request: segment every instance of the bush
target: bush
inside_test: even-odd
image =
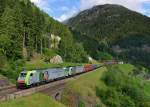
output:
[[[107,84],[105,85],[118,87],[122,84],[123,84],[125,76],[125,75],[122,71],[118,70],[120,69],[116,67],[114,68],[109,68],[109,69],[104,75],[102,79],[103,79],[103,81]]]
[[[136,85],[131,82],[132,83],[126,83],[125,86],[122,86],[122,93],[126,95],[131,97],[132,100],[134,100],[136,107],[144,107],[142,106],[146,99],[144,98],[146,98],[144,93],[144,89],[143,91],[142,88]]]
[[[42,50],[44,51],[43,52],[45,56],[50,58],[56,55],[57,55],[57,51],[55,50],[50,49],[46,48]]]
[[[84,102],[80,100],[78,103],[78,107],[85,107],[85,103]]]
[[[7,59],[5,55],[3,55],[0,51],[0,68],[1,68],[5,67],[7,63]]]
[[[121,107],[136,107],[134,101],[128,96],[123,96],[119,99],[121,100],[120,105],[121,103]]]
[[[149,104],[146,102],[150,101],[150,100],[147,100],[149,96],[144,93],[144,89],[140,86],[141,81],[122,72],[119,68],[115,67],[112,67],[104,74],[102,79],[107,86],[108,87],[104,90],[97,89],[96,92],[97,95],[103,102],[105,104],[109,107],[141,107],[145,107]]]
[[[9,78],[9,79],[16,80],[16,79],[21,71],[22,71],[22,68],[25,62],[25,61],[20,59],[20,60],[13,61],[9,61],[6,67],[4,68],[0,68],[0,73],[5,76]]]
[[[110,89],[108,89],[105,93],[107,96],[104,97],[107,99],[104,100],[103,98],[104,103],[110,107],[119,107],[120,106],[119,95],[119,93],[115,90],[117,89],[112,88]],[[108,94],[106,94],[106,93],[107,93]]]
[[[112,60],[113,58],[111,54],[104,52],[98,52],[97,54],[97,58],[95,59],[102,60]]]

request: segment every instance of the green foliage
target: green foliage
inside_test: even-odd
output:
[[[82,45],[83,44],[81,44],[74,42],[72,38],[65,38],[61,41],[60,46],[60,55],[64,57],[62,58],[66,60],[64,61],[79,62],[77,63],[82,62],[87,62],[88,61],[87,56],[87,54],[84,49]]]
[[[68,106],[72,106],[71,107],[79,103],[76,102],[80,102],[83,107],[85,103],[85,106],[89,104],[90,105],[96,105],[98,106],[93,106],[96,107],[105,107],[102,102],[100,102],[98,98],[97,98],[95,93],[95,89],[98,85],[99,88],[105,88],[105,83],[104,85],[103,81],[99,81],[103,74],[107,69],[104,67],[102,67],[98,69],[93,72],[90,72],[80,76],[78,79],[74,79],[68,82],[66,85],[64,92],[62,96],[62,102]],[[71,99],[76,99],[74,100]],[[84,104],[82,104],[83,102]],[[98,105],[96,104],[100,104]]]
[[[130,33],[132,34],[127,34],[128,36],[123,38],[115,43],[114,45],[118,45],[119,47],[122,51],[123,52],[118,53],[114,53],[117,54],[118,57],[124,59],[124,60],[128,60],[133,63],[135,64],[142,65],[148,67],[150,67],[149,61],[150,63],[150,58],[148,57],[150,53],[149,49],[150,47],[149,48],[150,44],[150,36],[147,34],[138,33],[140,34],[136,33]]]
[[[139,14],[135,12],[131,11],[124,7],[117,5],[113,5],[108,4],[104,5],[96,6],[88,10],[86,10],[78,14],[77,16],[70,19],[67,24],[77,31],[85,34],[92,39],[94,38],[95,40],[100,41],[106,40],[108,43],[111,42],[115,41],[123,37],[125,34],[133,32],[144,33],[150,33],[150,26],[149,28],[150,23],[149,18],[145,16]],[[82,36],[84,36],[83,34]]]
[[[137,79],[128,75],[120,70],[119,68],[115,67],[111,67],[103,76],[102,80],[104,81],[107,86],[107,89],[101,89],[97,88],[97,96],[99,96],[106,105],[110,107],[143,107],[149,107],[147,106],[146,106],[149,101],[147,98],[148,98],[148,94],[145,94],[143,87],[140,85],[142,81],[140,81]]]
[[[50,97],[40,93],[38,93],[25,97],[20,98],[13,100],[5,102],[1,102],[0,105],[0,107],[64,107],[66,106],[62,104],[56,101],[55,101]]]
[[[0,73],[5,76],[12,80],[13,80],[13,83],[15,81],[19,74],[22,70],[22,67],[25,63],[25,61],[20,59],[15,61],[10,61],[6,63],[8,65],[4,66],[6,67],[0,68]]]
[[[79,101],[78,103],[78,107],[85,107],[85,103],[83,101]]]
[[[78,62],[80,61],[75,61],[71,55],[72,55],[74,51],[73,49],[77,50],[81,49],[82,51],[81,47],[77,48],[75,47],[79,46],[74,42],[73,41],[72,35],[68,28],[65,26],[54,20],[45,13],[42,11],[28,0],[5,0],[5,2],[3,1],[2,0],[3,6],[0,7],[4,9],[1,11],[0,22],[0,46],[4,51],[7,58],[10,59],[16,60],[18,59],[25,58],[23,49],[26,49],[27,57],[29,59],[32,57],[34,52],[41,53],[42,55],[45,48],[50,49],[51,47],[51,41],[50,37],[52,33],[53,34],[58,35],[61,39],[61,44],[59,49],[62,54],[67,61],[73,61]],[[63,53],[64,49],[66,51]],[[16,3],[15,4],[15,5],[12,4]]]
[[[57,51],[55,50],[50,49],[46,48],[44,50],[43,48],[43,53],[45,56],[50,58],[56,55],[57,55]]]
[[[67,21],[67,25],[69,25],[75,34],[74,37],[76,40],[82,43],[85,49],[88,53],[91,56],[96,59],[97,57],[97,52],[102,51],[100,52],[110,53],[117,58],[132,62],[133,63],[140,64],[144,66],[146,66],[150,68],[150,63],[149,65],[150,59],[149,58],[150,50],[149,52],[150,46],[150,18],[142,15],[136,12],[131,11],[128,9],[124,7],[117,5],[113,5],[108,4],[104,5],[96,6],[90,9],[84,11],[80,13],[75,17],[72,18]],[[117,46],[116,45],[120,47],[119,52],[121,49],[121,53],[116,52],[114,53],[112,49],[113,45]]]
[[[82,46],[77,44],[72,38],[72,34],[68,28],[64,25],[56,21],[47,14],[42,11],[29,0],[0,0],[0,60],[1,58],[0,65],[1,73],[8,77],[13,78],[17,76],[19,69],[21,72],[20,68],[24,66],[25,62],[20,60],[31,60],[35,53],[36,54],[41,54],[41,56],[47,57],[51,57],[59,53],[61,54],[65,61],[72,62],[80,62],[85,61],[86,54]],[[57,50],[51,48],[51,34],[58,35],[61,39],[61,43]],[[38,65],[49,66],[45,64],[46,63],[41,64],[41,63]],[[81,52],[78,55],[77,52]],[[22,63],[24,64],[19,64]]]
[[[21,24],[20,15],[17,15],[21,13],[19,8],[17,3],[16,4],[13,8],[12,10],[10,7],[6,7],[3,14],[1,18],[1,21],[2,25],[1,23],[0,37],[3,41],[4,39],[4,44],[2,41],[1,46],[5,51],[5,53],[8,58],[10,58],[10,57],[15,59],[17,58],[21,58],[21,46],[20,31],[21,33],[20,29],[22,29],[21,26]]]
[[[100,60],[112,60],[113,59],[112,55],[108,54],[110,53],[102,52],[98,52],[97,55],[97,59]]]
[[[0,50],[0,60],[1,58],[0,63],[0,68],[4,68],[5,67],[7,63],[7,59],[5,55],[3,55],[2,51],[4,50]]]
[[[116,87],[122,84],[123,83],[123,79],[121,79],[125,77],[125,75],[123,74],[124,73],[119,70],[118,72],[118,68],[112,68],[114,69],[110,68],[109,70],[111,70],[106,73],[105,74],[104,78],[102,79],[105,81],[106,85],[112,86],[116,86]],[[114,74],[115,74],[115,75],[114,76]]]

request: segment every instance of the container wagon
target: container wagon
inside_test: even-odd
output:
[[[88,64],[84,65],[84,72],[87,72],[93,70],[92,64]]]
[[[32,86],[41,84],[53,81],[59,79],[64,78],[70,76],[71,76],[82,73],[86,72],[91,71],[99,67],[100,66],[89,64],[82,66],[71,67],[59,68],[52,68],[39,70],[23,71],[20,73],[16,84],[17,88],[21,88],[26,87],[24,88],[28,87],[32,87]]]

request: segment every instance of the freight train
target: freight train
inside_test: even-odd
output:
[[[79,74],[91,71],[100,67],[100,65],[91,64],[87,64],[83,66],[68,67],[62,68],[56,68],[40,69],[28,71],[24,70],[20,73],[18,78],[17,80],[16,87],[19,88],[28,88],[33,86],[47,83],[60,79],[65,78]]]

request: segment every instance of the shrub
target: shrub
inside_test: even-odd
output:
[[[55,50],[53,50],[46,48],[44,49],[43,50],[44,55],[50,58],[56,55],[57,55],[57,51]]]
[[[115,88],[109,88],[105,90],[103,89],[99,90],[98,88],[97,91],[97,96],[100,97],[104,104],[105,104],[109,107],[119,107],[120,105],[120,98],[119,100],[120,93],[117,92]]]
[[[85,107],[85,103],[84,102],[80,100],[78,103],[78,107]]]
[[[5,55],[3,55],[0,51],[0,68],[1,68],[5,67],[7,63],[7,59]]]
[[[112,86],[116,86],[117,87],[121,85],[121,83],[122,85],[124,81],[123,77],[124,79],[125,75],[122,71],[118,70],[120,69],[116,67],[114,68],[109,68],[109,69],[104,75],[102,79],[103,79],[103,81],[107,84],[105,85]]]
[[[148,103],[146,103],[150,101],[149,99],[148,101],[148,95],[145,94],[143,89],[140,84],[141,82],[141,80],[138,80],[138,79],[124,73],[118,68],[116,67],[112,67],[106,72],[105,72],[102,79],[107,86],[108,87],[104,90],[97,89],[96,92],[97,95],[103,102],[105,104],[109,107],[141,107],[145,107],[150,104]]]
[[[97,54],[97,58],[95,59],[102,60],[112,60],[113,59],[112,55],[106,52],[98,52]]]
[[[120,98],[121,102],[120,103],[121,107],[136,107],[134,101],[128,96],[123,96]]]

